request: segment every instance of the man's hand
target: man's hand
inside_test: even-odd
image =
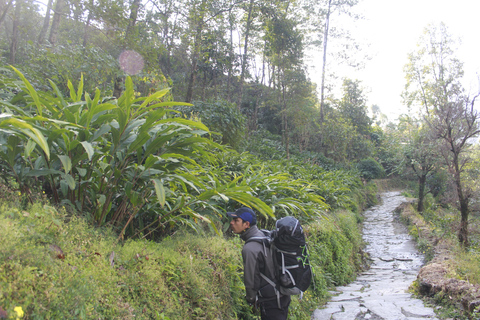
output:
[[[256,301],[254,302],[248,302],[249,306],[253,307],[252,308],[252,312],[253,314],[257,314],[259,311],[257,302]]]

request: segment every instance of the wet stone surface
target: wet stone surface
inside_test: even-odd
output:
[[[359,275],[355,281],[347,286],[337,287],[333,297],[323,308],[314,311],[311,320],[400,320],[437,319],[432,308],[425,307],[422,301],[415,298],[408,292],[408,288],[415,279],[423,263],[423,257],[417,250],[414,242],[408,234],[407,228],[395,219],[396,215],[393,211],[406,199],[398,192],[382,193],[382,204],[371,208],[364,213],[365,220],[363,230],[363,238],[367,244],[366,249],[372,260],[370,269]]]

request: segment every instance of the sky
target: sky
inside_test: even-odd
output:
[[[353,23],[341,17],[334,16],[331,25],[336,25],[348,30],[362,46],[371,58],[366,64],[364,70],[356,71],[352,69],[338,68],[336,72],[341,78],[346,77],[360,80],[365,88],[364,92],[367,98],[367,106],[378,105],[382,113],[388,116],[388,120],[393,121],[400,115],[408,111],[402,103],[400,95],[405,85],[405,75],[403,69],[408,61],[408,54],[414,51],[424,29],[430,24],[444,23],[453,37],[460,39],[456,55],[464,64],[465,77],[463,83],[467,90],[477,92],[479,87],[478,75],[480,75],[480,0],[474,0],[363,0],[359,0],[359,4],[355,8],[355,12],[360,13],[364,18]],[[317,54],[313,64],[318,67],[311,74],[311,79],[320,85],[321,54]]]

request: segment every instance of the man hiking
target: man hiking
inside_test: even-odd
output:
[[[291,299],[289,295],[281,295],[279,291],[274,287],[275,275],[275,268],[273,258],[268,244],[265,240],[266,238],[262,231],[259,230],[256,224],[256,214],[251,208],[243,207],[233,212],[226,212],[232,219],[230,227],[233,232],[240,235],[240,238],[245,241],[242,251],[242,255],[244,268],[244,283],[246,291],[246,299],[249,304],[260,309],[262,320],[286,320],[288,315],[288,309]]]

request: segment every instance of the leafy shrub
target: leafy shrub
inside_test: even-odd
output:
[[[447,187],[447,182],[448,178],[446,172],[444,171],[436,171],[432,174],[427,176],[426,182],[426,186],[429,192],[436,198],[437,198],[442,195],[445,191]]]
[[[110,319],[257,319],[244,299],[243,274],[241,256],[242,241],[237,237],[228,240],[218,236],[201,236],[179,231],[176,235],[164,240],[160,243],[143,240],[129,240],[123,243],[116,242],[113,231],[103,228],[92,228],[84,219],[66,214],[64,210],[37,203],[23,211],[15,207],[3,204],[0,210],[0,239],[2,246],[0,253],[0,306],[11,316],[15,307],[22,307],[27,317],[37,319],[91,319],[95,318]],[[361,242],[355,216],[346,212],[341,212],[335,215],[305,226],[315,275],[315,284],[306,291],[302,301],[293,296],[288,319],[297,320],[309,318],[313,310],[327,299],[329,286],[335,283],[344,283],[352,279],[361,259],[358,248]]]
[[[363,259],[361,251],[362,245],[361,234],[358,228],[357,219],[354,214],[347,212],[339,212],[334,215],[319,219],[318,222],[310,224],[306,230],[311,253],[312,264],[321,270],[329,286],[347,284],[355,278],[356,272],[362,268],[363,264]]]
[[[234,104],[223,101],[212,102],[194,101],[193,105],[183,106],[177,106],[175,109],[180,111],[185,114],[188,118],[198,118],[204,124],[214,133],[219,133],[220,135],[219,143],[228,144],[234,148],[237,149],[244,140],[245,117],[241,113]],[[216,134],[212,135],[216,140]]]
[[[33,44],[29,44],[26,51],[28,64],[21,68],[36,88],[44,90],[49,90],[50,88],[48,80],[55,82],[62,93],[67,94],[69,90],[67,85],[68,81],[79,81],[83,75],[85,82],[85,90],[88,92],[94,92],[98,87],[102,92],[112,94],[113,90],[113,83],[116,76],[123,74],[117,59],[99,48],[68,44],[57,46],[54,51],[52,48],[41,46],[39,47]]]
[[[231,177],[223,179],[208,173],[196,160],[215,162],[213,151],[222,148],[207,137],[209,129],[201,123],[174,116],[179,113],[166,107],[181,104],[163,99],[169,90],[163,90],[137,99],[131,77],[126,79],[126,90],[119,99],[102,98],[98,89],[93,98],[83,90],[83,77],[76,88],[68,81],[69,97],[64,96],[53,81],[49,83],[55,89],[51,92],[38,92],[23,75],[15,69],[22,82],[20,92],[8,102],[2,102],[3,110],[0,135],[0,164],[3,168],[2,175],[5,181],[14,180],[23,196],[30,197],[32,190],[43,189],[51,198],[54,203],[68,205],[82,212],[89,212],[94,222],[99,225],[109,223],[117,227],[121,238],[125,235],[151,234],[164,236],[172,226],[184,224],[195,226],[197,221],[209,221],[214,229],[221,212],[217,204],[224,204],[227,198],[255,208],[262,214],[273,216],[271,208],[250,193],[250,187],[237,188]],[[197,212],[204,212],[209,215],[201,215]]]
[[[385,172],[382,166],[375,159],[371,158],[367,158],[362,160],[357,164],[357,168],[360,172],[363,178],[368,179],[366,180],[378,179],[384,177],[385,173]]]
[[[2,244],[0,255],[0,306],[11,315],[15,307],[21,306],[30,319],[64,319],[68,318],[89,319],[95,318],[150,319],[154,318],[177,319],[234,319],[248,307],[243,297],[244,293],[241,271],[240,241],[225,241],[221,237],[177,236],[160,244],[144,240],[128,241],[122,245],[117,243],[111,231],[89,228],[83,219],[69,217],[50,206],[35,205],[27,211],[20,211],[15,208],[3,206],[0,216],[0,240]]]

